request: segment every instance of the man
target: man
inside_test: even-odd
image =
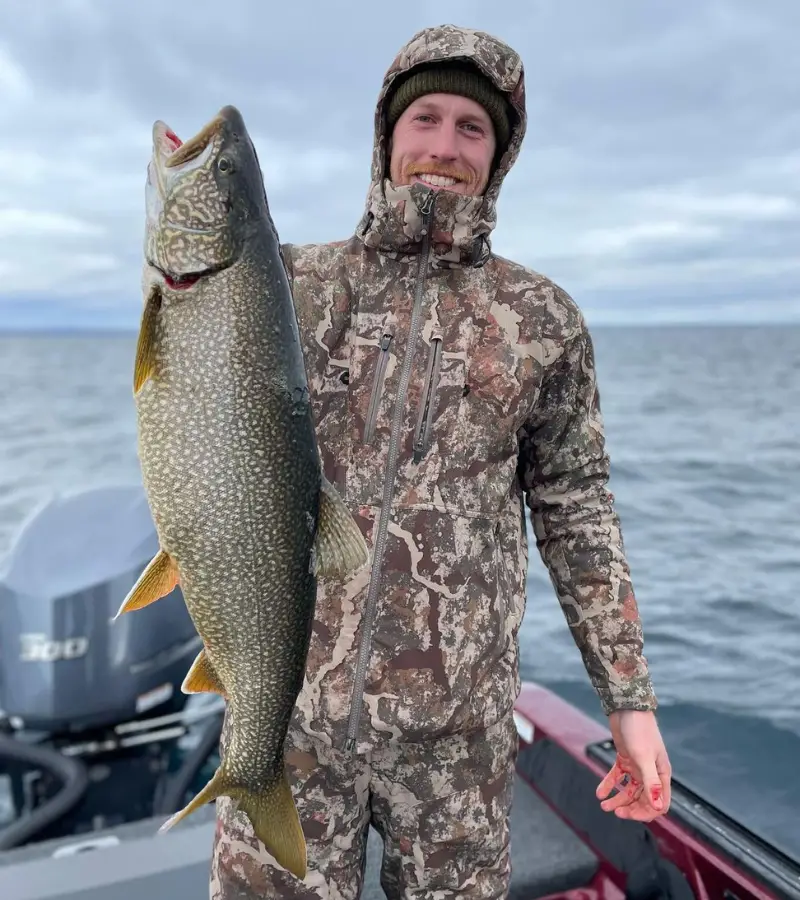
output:
[[[656,703],[642,651],[642,633],[617,519],[606,486],[608,475],[591,340],[575,302],[547,278],[490,252],[499,186],[517,157],[525,129],[523,66],[511,48],[483,33],[447,26],[421,31],[402,49],[386,75],[377,105],[372,179],[364,216],[349,241],[284,249],[302,334],[325,472],[353,512],[372,550],[372,565],[346,584],[321,581],[306,678],[286,747],[289,773],[308,844],[309,870],[303,883],[277,866],[227,799],[219,800],[210,896],[216,900],[271,896],[355,898],[360,888],[367,827],[371,822],[384,837],[383,887],[389,896],[500,897],[507,893],[510,867],[508,820],[517,738],[511,711],[519,690],[518,633],[524,610],[527,563],[524,503],[530,506],[537,544],[622,756],[597,793],[604,798],[625,772],[632,781],[605,807],[624,817],[650,820],[669,806],[669,766],[653,713]]]

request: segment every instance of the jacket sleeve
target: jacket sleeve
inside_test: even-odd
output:
[[[621,709],[655,710],[657,704],[643,651],[643,634],[618,519],[607,485],[609,470],[597,384],[593,344],[581,314],[568,317],[578,324],[564,335],[561,355],[545,366],[542,387],[534,409],[521,431],[520,472],[539,553],[546,567],[591,682],[599,696],[605,714]]]

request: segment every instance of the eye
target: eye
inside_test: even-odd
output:
[[[223,155],[218,161],[217,166],[218,170],[223,173],[228,173],[232,172],[234,168],[233,161],[229,158]]]

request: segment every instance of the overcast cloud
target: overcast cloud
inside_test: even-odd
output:
[[[301,242],[341,239],[351,233],[361,214],[369,175],[374,104],[384,71],[401,45],[419,28],[448,21],[483,29],[506,39],[521,53],[526,66],[530,122],[522,154],[501,195],[494,250],[551,276],[570,292],[594,323],[660,321],[800,321],[800,2],[796,0],[671,0],[574,0],[379,4],[295,0],[278,10],[261,0],[140,0],[118,4],[107,0],[29,0],[0,5],[0,327],[136,327],[138,322],[145,177],[153,119],[162,118],[186,138],[228,102],[241,108],[257,146],[275,219],[283,240]]]

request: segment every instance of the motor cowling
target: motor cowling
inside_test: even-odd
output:
[[[156,711],[161,707],[180,708],[187,698],[179,692],[181,683],[201,645],[179,587],[155,603],[113,621],[122,601],[160,546],[143,489],[136,485],[99,488],[51,499],[22,526],[0,575],[0,709],[17,727],[50,732],[79,731],[126,721]]]

